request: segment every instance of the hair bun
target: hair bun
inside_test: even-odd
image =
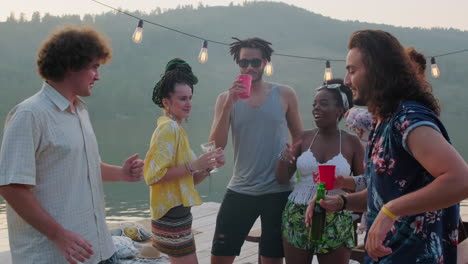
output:
[[[191,67],[188,64],[188,63],[183,60],[179,58],[175,58],[171,60],[166,64],[165,71],[165,73],[169,71],[173,70],[177,68],[189,68],[187,69],[191,71]]]
[[[193,86],[198,83],[198,78],[193,74],[191,66],[186,62],[179,58],[174,58],[166,64],[164,73],[153,89],[152,99],[155,104],[164,109],[164,107],[162,102],[163,98],[169,98],[171,92],[173,92],[175,84],[180,83],[186,84],[191,87],[193,93]]]
[[[165,74],[170,74],[171,72],[175,72],[175,74],[179,77],[176,79],[182,79],[189,82],[192,86],[198,83],[198,78],[193,74],[191,66],[185,61],[179,58],[174,58],[167,63],[165,69]]]

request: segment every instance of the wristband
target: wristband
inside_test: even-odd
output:
[[[194,172],[194,170],[193,170],[190,162],[189,162],[185,164],[186,169],[190,174],[191,175],[193,176]]]
[[[343,201],[343,205],[341,210],[346,210],[346,207],[348,200],[345,196],[346,195],[341,195],[343,194],[339,195],[340,197]]]
[[[397,216],[388,210],[385,206],[385,205],[381,207],[381,211],[393,220],[394,220],[398,217]]]
[[[278,155],[278,159],[282,161],[286,161],[285,157],[283,155],[283,151],[285,150],[282,150]]]

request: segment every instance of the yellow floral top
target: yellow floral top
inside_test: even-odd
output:
[[[175,121],[166,116],[162,116],[157,121],[157,126],[152,136],[150,146],[145,158],[144,171],[144,176],[146,184],[150,186],[150,206],[152,219],[157,220],[166,214],[168,210],[179,205],[190,206],[200,205],[202,202],[198,193],[194,185],[193,177],[188,173],[184,176],[176,180],[160,183],[156,183],[164,177],[168,169],[182,165],[195,159],[195,155],[190,147],[187,136],[183,128]]]

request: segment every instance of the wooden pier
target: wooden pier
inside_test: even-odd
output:
[[[211,245],[215,228],[216,218],[220,205],[219,203],[211,202],[207,202],[200,206],[192,207],[193,221],[193,228],[195,235],[197,254],[200,264],[209,264],[211,255]],[[234,263],[241,264],[257,263],[258,255],[258,244],[256,243],[246,241],[242,248],[241,255],[237,257]],[[4,220],[5,228],[0,229],[0,264],[11,264],[11,260],[8,241],[8,233],[6,227],[6,219],[1,219]],[[148,229],[149,220],[145,219],[132,219],[132,221],[139,220],[138,222],[143,223]],[[257,221],[252,229],[260,228],[260,221]]]
[[[216,218],[220,205],[219,203],[211,202],[207,202],[200,206],[192,207],[192,213],[194,218],[192,227],[194,231],[198,258],[200,264],[209,264],[211,255],[211,245],[215,228]],[[234,263],[239,264],[251,264],[258,263],[258,243],[245,241],[245,242],[241,250],[241,254],[236,258]],[[11,260],[8,242],[8,235],[6,227],[6,219],[0,219],[0,263],[5,264],[11,264]],[[468,239],[462,242],[459,250],[459,264],[468,264]],[[462,202],[461,214],[464,221],[468,221],[468,199]],[[132,218],[131,221],[138,221],[148,227],[149,223],[149,219],[136,219]],[[251,230],[260,230],[260,222],[259,218]],[[358,238],[362,243],[362,235]],[[313,263],[313,264],[317,263],[315,257]],[[359,263],[357,262],[351,261],[350,263]]]
[[[216,218],[220,204],[218,203],[209,202],[197,207],[192,207],[192,212],[194,219],[192,228],[195,232],[195,238],[197,250],[197,256],[200,264],[209,264],[210,262],[212,242],[216,222]],[[245,241],[245,242],[241,250],[241,254],[236,258],[234,263],[238,264],[257,263],[258,255],[258,243],[256,243]],[[252,229],[260,229],[260,222],[258,219],[257,221]]]

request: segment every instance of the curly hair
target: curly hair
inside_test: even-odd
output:
[[[317,91],[326,91],[332,94],[334,98],[337,102],[336,106],[343,109],[343,114],[338,118],[340,122],[346,112],[354,106],[353,99],[353,95],[351,90],[348,86],[344,85],[343,79],[336,78],[328,81],[321,86],[322,87],[317,88]],[[330,85],[333,84],[338,84],[342,85],[340,87],[336,89],[332,89],[326,88],[326,85]],[[345,107],[341,93],[344,93],[348,102],[348,108]]]
[[[51,36],[42,43],[39,49],[36,62],[38,67],[38,72],[41,77],[46,80],[59,81],[63,81],[67,71],[79,71],[87,67],[94,59],[98,59],[100,63],[104,64],[112,59],[112,51],[108,40],[101,34],[89,26],[78,27],[74,26],[67,26],[56,30]]]
[[[179,58],[174,58],[168,62],[165,68],[165,71],[160,80],[158,81],[153,89],[152,101],[161,108],[164,108],[163,102],[162,102],[164,98],[170,98],[171,94],[174,93],[175,85],[178,84],[186,84],[191,87],[193,94],[193,86],[198,83],[198,78],[193,74],[191,66],[186,62]]]
[[[236,41],[230,44],[230,54],[232,55],[235,62],[238,63],[240,59],[240,52],[242,48],[253,48],[260,49],[262,53],[262,57],[268,61],[271,61],[271,56],[274,51],[271,47],[272,43],[257,37],[245,39],[246,40],[241,40],[237,38],[233,37]]]
[[[368,92],[367,103],[368,109],[375,116],[386,118],[392,115],[402,101],[409,100],[417,101],[429,108],[440,116],[440,107],[438,102],[432,92],[432,86],[421,75],[417,74],[416,69],[409,56],[403,47],[397,39],[389,33],[381,30],[361,30],[353,33],[350,38],[348,45],[348,49],[356,48],[362,53],[363,59],[363,63],[366,67],[367,82],[370,88]]]
[[[411,60],[416,68],[418,74],[425,76],[426,64],[426,57],[422,54],[417,51],[416,51],[414,47],[411,46],[405,49]]]

